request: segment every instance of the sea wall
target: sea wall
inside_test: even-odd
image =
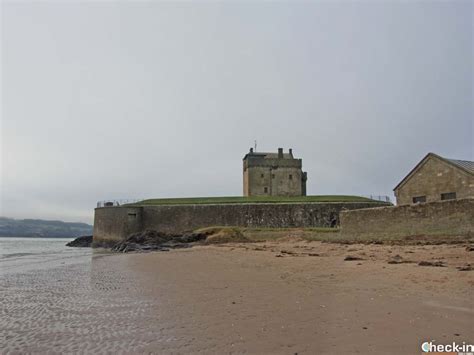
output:
[[[395,236],[434,235],[465,235],[469,233],[474,233],[474,199],[464,199],[460,200],[451,200],[417,204],[413,205],[392,206],[341,212],[340,217],[341,234],[359,236],[382,236],[386,235]]]
[[[349,210],[379,206],[383,203],[359,202],[349,203],[276,203],[267,204],[263,203],[245,204],[206,204],[184,205],[164,205],[133,207],[103,207],[95,209],[94,230],[94,244],[97,245],[114,243],[125,238],[132,233],[149,229],[172,233],[179,233],[209,226],[230,226],[284,228],[289,227],[334,227],[339,225],[339,212],[344,209]]]
[[[104,207],[102,208],[96,208],[94,218],[93,241],[93,246],[107,246],[115,243],[120,239],[128,235],[142,230],[143,222],[142,224],[143,207]]]

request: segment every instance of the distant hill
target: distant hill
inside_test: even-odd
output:
[[[59,238],[76,237],[86,235],[92,235],[92,226],[85,223],[71,223],[59,221],[54,221],[34,219],[28,219],[18,220],[4,217],[0,217],[0,237],[27,237],[50,238]]]

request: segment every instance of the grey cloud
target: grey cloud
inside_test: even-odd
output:
[[[467,1],[437,2],[370,2],[305,2],[297,3],[243,2],[221,3],[105,2],[60,3],[56,2],[2,2],[2,178],[1,215],[22,218],[29,217],[54,218],[91,222],[95,201],[108,198],[240,195],[242,191],[241,158],[257,138],[259,150],[275,150],[280,146],[294,149],[309,175],[308,194],[391,194],[392,187],[429,151],[460,159],[473,159],[473,78],[472,3]]]

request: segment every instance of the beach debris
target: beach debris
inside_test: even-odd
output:
[[[309,253],[307,254],[308,256],[317,257],[321,255],[317,253],[316,253]]]
[[[425,266],[442,267],[446,267],[446,266],[443,261],[436,261],[432,262],[428,261],[421,261],[417,264],[420,266]]]
[[[66,246],[73,247],[91,247],[92,245],[93,237],[92,235],[90,236],[81,236],[67,243]]]
[[[355,256],[349,255],[347,255],[344,259],[344,261],[351,261],[364,260],[363,258]]]
[[[395,264],[410,263],[414,263],[414,261],[406,260],[405,260],[398,254],[394,256],[386,263],[391,264]]]
[[[460,271],[470,271],[474,270],[474,268],[470,265],[472,264],[467,264],[463,266],[455,267]]]

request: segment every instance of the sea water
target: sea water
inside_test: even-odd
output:
[[[68,238],[27,238],[5,237],[0,237],[0,274],[23,272],[60,266],[86,262],[91,257],[92,253],[91,248],[85,248],[67,247],[65,244],[74,239]]]

